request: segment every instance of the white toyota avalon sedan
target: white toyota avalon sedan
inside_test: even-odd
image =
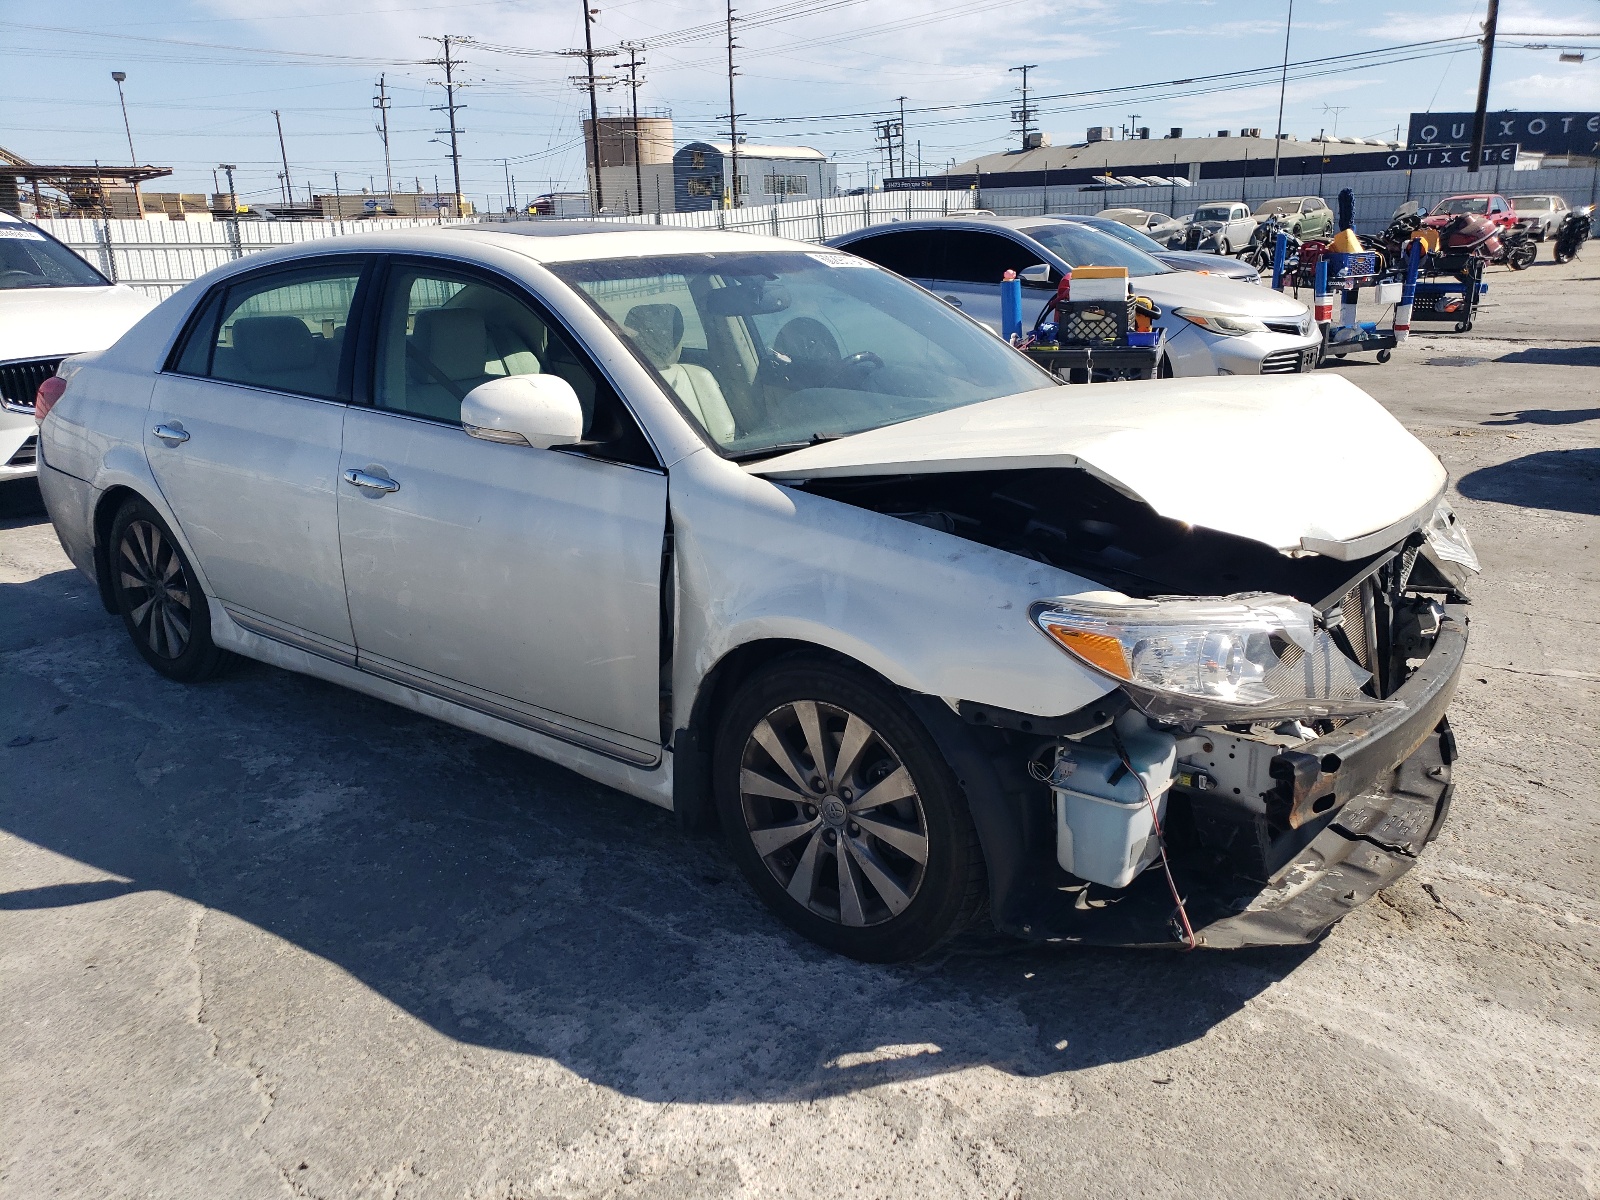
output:
[[[1441,464],[1377,404],[1342,378],[1173,380],[1067,388],[937,297],[855,257],[801,243],[711,231],[536,223],[333,239],[262,254],[214,271],[167,300],[108,351],[74,358],[40,388],[41,486],[60,540],[153,669],[196,683],[239,654],[332,681],[539,754],[722,833],[749,882],[780,918],[823,945],[871,961],[924,954],[986,913],[1004,933],[1041,941],[1222,947],[1308,941],[1409,867],[1446,817],[1454,742],[1444,715],[1464,656],[1471,545],[1444,502]]]
[[[66,355],[106,348],[155,305],[155,301],[123,285],[113,284],[70,249],[34,225],[0,211],[0,482],[34,475],[37,438],[33,402],[39,383],[53,375]]]

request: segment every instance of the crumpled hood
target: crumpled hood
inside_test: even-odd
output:
[[[991,400],[839,439],[749,464],[746,470],[775,480],[1044,468],[1083,468],[1170,518],[1255,540],[1280,550],[1312,550],[1342,559],[1361,557],[1404,536],[1427,519],[1448,478],[1439,460],[1378,403],[1341,376],[1329,374],[1279,378],[1178,379],[1051,388]]]
[[[0,289],[0,361],[61,356],[105,349],[153,308],[158,302],[122,284],[104,287],[65,287]]]

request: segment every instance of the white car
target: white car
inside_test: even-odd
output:
[[[1134,291],[1153,300],[1163,312],[1153,325],[1167,334],[1161,374],[1180,377],[1305,373],[1317,368],[1322,340],[1308,305],[1285,294],[1212,274],[1174,269],[1141,250],[1073,218],[1051,217],[1002,218],[964,216],[881,225],[831,239],[830,244],[900,273],[996,331],[1001,332],[1000,280],[1006,270],[1023,271],[1041,264],[1049,268],[1048,278],[1023,280],[1024,321],[1028,323],[1054,294],[1061,276],[1082,265],[1126,267]]]
[[[1456,586],[1476,564],[1443,499],[1444,468],[1382,408],[1343,378],[1220,379],[1063,387],[1002,341],[925,292],[852,256],[775,237],[543,222],[330,239],[261,254],[214,271],[168,299],[108,351],[72,359],[41,391],[41,489],[63,546],[125,625],[139,656],[169,679],[199,681],[234,653],[335,682],[527,750],[677,813],[691,829],[719,821],[731,855],[772,911],[809,938],[865,960],[926,954],[986,911],[1001,931],[1038,941],[1235,945],[1307,941],[1408,867],[1445,817],[1454,744],[1443,716],[1465,653],[1465,608]]]
[[[1169,249],[1211,251],[1221,255],[1236,254],[1249,246],[1258,223],[1247,204],[1236,202],[1202,204],[1184,226],[1169,233],[1166,238]]]
[[[1554,236],[1571,210],[1565,198],[1557,194],[1542,194],[1511,197],[1511,204],[1516,215],[1516,224],[1538,241],[1543,242]]]
[[[54,374],[62,359],[74,353],[104,349],[154,306],[155,301],[127,287],[113,284],[76,254],[32,224],[0,212],[0,482],[34,475],[35,465],[34,397],[40,382]]]

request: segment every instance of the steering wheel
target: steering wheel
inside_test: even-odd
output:
[[[881,357],[870,351],[861,351],[842,358],[837,366],[837,373],[856,372],[864,373],[882,369],[885,365]]]
[[[33,273],[22,269],[6,269],[0,271],[0,280],[12,277],[16,277],[29,280],[37,279],[40,277]]]

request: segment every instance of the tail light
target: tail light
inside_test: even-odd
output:
[[[34,414],[37,422],[42,423],[51,409],[67,388],[66,380],[58,376],[50,376],[41,382],[36,392]]]

